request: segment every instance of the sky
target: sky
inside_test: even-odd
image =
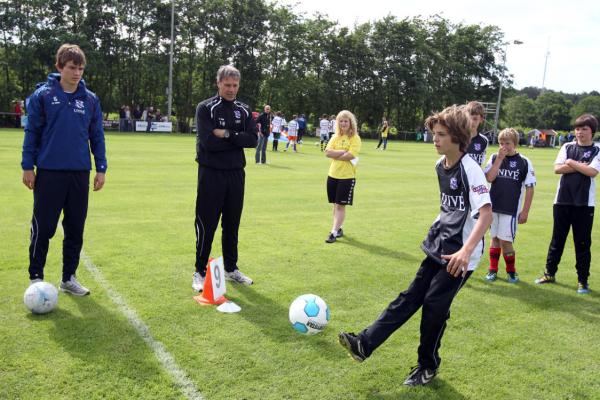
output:
[[[280,4],[291,5],[294,10],[306,17],[312,17],[317,10],[342,26],[352,27],[356,23],[362,23],[381,19],[390,14],[400,19],[418,16],[426,18],[437,13],[453,23],[495,25],[504,32],[506,41],[511,43],[515,40],[522,41],[521,45],[510,44],[507,48],[506,65],[517,89],[529,86],[539,87],[569,93],[600,91],[600,8],[597,1],[585,0],[506,0],[494,2],[457,0],[361,0],[279,0]],[[547,53],[547,66],[544,68]]]

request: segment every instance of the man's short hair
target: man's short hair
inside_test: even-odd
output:
[[[465,107],[453,105],[446,108],[442,111],[434,114],[428,117],[425,122],[425,125],[429,131],[433,133],[435,124],[439,124],[447,128],[450,136],[453,143],[459,144],[460,151],[465,152],[470,142],[471,138],[469,128],[469,119]]]
[[[485,118],[485,108],[482,103],[481,103],[477,101],[472,101],[468,103],[467,102],[466,109],[469,115],[479,115],[483,118]]]
[[[518,146],[519,140],[519,133],[513,128],[506,128],[499,132],[498,137],[498,141],[503,140],[510,140],[515,144],[513,145]]]
[[[576,119],[574,125],[575,128],[586,126],[590,127],[592,133],[596,133],[598,125],[598,121],[596,117],[591,114],[583,114]]]
[[[223,65],[218,69],[217,76],[217,82],[220,82],[227,78],[232,78],[236,80],[240,80],[241,76],[240,71],[232,65]]]
[[[74,65],[81,66],[86,66],[86,58],[84,53],[78,45],[70,44],[67,43],[60,46],[56,54],[56,66],[59,68],[63,68],[70,61],[72,61]]]

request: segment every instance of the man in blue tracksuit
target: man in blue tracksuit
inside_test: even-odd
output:
[[[89,178],[91,168],[90,149],[94,156],[96,171],[94,182],[94,191],[100,190],[104,184],[107,165],[101,107],[97,96],[86,88],[82,76],[86,61],[84,53],[77,45],[63,44],[56,54],[56,67],[59,73],[50,74],[47,82],[39,87],[28,99],[27,111],[29,117],[24,140],[22,156],[23,182],[34,193],[34,205],[31,227],[31,241],[29,249],[29,272],[31,283],[44,280],[44,268],[50,239],[54,236],[61,212],[64,212],[63,223],[64,236],[63,245],[63,269],[60,290],[79,296],[89,295],[90,291],[78,282],[75,275],[83,243],[83,234],[88,204]]]

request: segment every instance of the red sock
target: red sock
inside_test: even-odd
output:
[[[505,261],[506,267],[506,272],[509,273],[516,273],[515,264],[516,255],[514,251],[513,253],[504,254],[503,256]]]
[[[499,271],[498,270],[498,265],[501,252],[501,248],[498,248],[490,247],[489,252],[490,263],[489,270],[495,272]]]

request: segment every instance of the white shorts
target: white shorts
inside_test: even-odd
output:
[[[493,218],[490,229],[491,237],[494,238],[498,238],[501,240],[513,243],[516,235],[517,225],[517,219],[515,216],[493,212]]]

